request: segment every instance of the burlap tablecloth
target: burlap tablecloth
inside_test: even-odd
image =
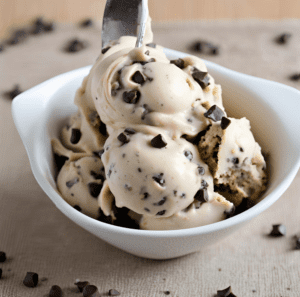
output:
[[[55,32],[29,38],[22,44],[8,47],[0,56],[0,250],[5,251],[9,260],[0,264],[3,274],[0,284],[0,296],[47,296],[52,285],[58,285],[63,288],[64,296],[81,296],[74,285],[75,279],[86,280],[98,287],[103,296],[107,296],[108,289],[114,288],[121,292],[121,296],[135,297],[148,296],[164,296],[164,291],[170,291],[170,296],[213,296],[218,289],[223,289],[231,285],[235,294],[240,297],[255,296],[273,297],[286,296],[300,296],[300,250],[295,250],[293,236],[300,233],[300,173],[296,178],[288,190],[272,207],[252,221],[243,229],[217,244],[197,253],[173,260],[157,261],[142,259],[125,253],[107,244],[79,227],[63,215],[43,192],[32,175],[26,153],[14,125],[11,114],[11,101],[1,94],[17,83],[25,90],[58,74],[93,63],[100,51],[101,42],[99,28],[80,29],[70,25],[59,27]],[[218,21],[153,24],[155,41],[164,46],[183,51],[188,51],[189,44],[198,39],[206,40],[221,46],[219,56],[203,56],[209,60],[238,71],[287,84],[300,89],[300,83],[289,81],[288,76],[295,72],[300,72],[300,20],[278,22],[256,21]],[[69,54],[62,51],[65,42],[73,37],[78,37],[88,41],[89,47],[79,53]],[[37,272],[41,278],[46,277],[47,281],[40,281],[37,288],[27,288],[22,283],[27,271]],[[273,239],[266,236],[271,230],[271,224],[282,223],[287,226],[287,237]],[[283,32],[289,32],[293,34],[288,44],[279,46],[273,42],[274,37]]]

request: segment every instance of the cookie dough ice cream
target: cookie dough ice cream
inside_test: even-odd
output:
[[[109,217],[112,223],[117,225],[119,221],[135,221],[141,229],[152,230],[166,230],[190,228],[209,224],[223,220],[234,214],[235,207],[244,199],[255,202],[264,190],[266,182],[266,165],[259,146],[252,135],[249,122],[246,118],[238,119],[228,118],[222,102],[221,86],[216,83],[201,59],[191,56],[179,59],[169,60],[164,53],[163,48],[152,43],[152,34],[149,21],[144,44],[139,48],[135,48],[136,38],[127,36],[111,42],[104,49],[76,94],[75,103],[78,107],[78,112],[73,115],[62,129],[59,139],[52,139],[53,150],[58,167],[57,186],[64,199],[78,210],[94,218]]]

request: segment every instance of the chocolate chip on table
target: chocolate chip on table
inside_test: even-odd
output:
[[[193,71],[192,76],[196,82],[200,85],[202,89],[206,89],[205,88],[210,85],[210,79],[207,72],[205,72],[198,70],[195,66],[194,69],[194,73]]]
[[[229,286],[229,287],[223,290],[218,290],[217,293],[216,297],[237,297],[232,293],[231,286]]]
[[[272,228],[273,228],[269,235],[275,237],[285,236],[286,234],[286,229],[285,225],[281,224],[276,224],[278,225],[273,225]]]
[[[158,134],[158,135],[151,139],[151,143],[152,147],[157,148],[162,148],[168,145],[167,144],[167,143],[163,138],[161,134]]]
[[[279,44],[286,44],[291,37],[292,35],[289,33],[284,33],[276,37],[275,41]]]
[[[84,287],[83,292],[82,292],[84,297],[100,297],[100,295],[97,287],[93,285],[88,285]]]
[[[289,77],[291,79],[289,80],[298,81],[300,80],[300,73],[296,73],[294,74]]]
[[[205,170],[204,167],[200,166],[198,166],[198,172],[200,175],[204,175],[205,174]]]
[[[161,216],[165,214],[166,210],[163,210],[156,213],[157,216]]]
[[[167,197],[163,197],[159,202],[155,203],[152,204],[155,206],[160,206],[164,204],[167,200]]]
[[[117,137],[117,138],[122,144],[123,145],[129,142],[130,140],[129,136],[123,133],[120,133]]]
[[[170,295],[171,294],[170,291],[164,291],[165,296],[166,295]]]
[[[231,120],[223,116],[221,120],[221,129],[225,130],[230,124],[231,122]]]
[[[145,80],[143,76],[140,71],[136,71],[132,76],[131,78],[134,83],[135,81],[135,83],[143,85],[145,82]]]
[[[7,257],[6,259],[6,253],[2,251],[0,251],[0,261],[1,263],[6,261]]]
[[[78,39],[73,39],[69,41],[66,46],[65,49],[66,52],[73,53],[83,50],[86,46],[85,42],[82,41]]]
[[[62,297],[63,295],[62,289],[57,285],[53,285],[50,290],[49,295],[49,297]]]
[[[159,173],[161,174],[157,174],[152,177],[154,181],[158,183],[160,186],[164,186],[165,182],[165,180],[163,178],[163,173]]]
[[[156,48],[156,44],[154,43],[149,43],[145,45],[151,47],[153,48]]]
[[[224,112],[216,105],[214,105],[205,113],[204,114],[205,117],[210,119],[214,121],[215,122],[220,121],[224,116]]]
[[[201,202],[207,202],[209,200],[208,193],[206,188],[201,188],[203,189],[199,189],[196,194],[195,193],[194,199]]]
[[[190,161],[192,161],[193,157],[193,155],[191,151],[186,150],[185,152],[184,150],[184,156]]]
[[[90,284],[88,281],[81,281],[83,282],[78,282],[74,283],[77,287],[80,292],[83,292],[84,287],[85,287]]]
[[[92,197],[97,198],[98,198],[99,195],[101,191],[103,185],[98,183],[96,183],[92,182],[88,184],[89,192]]]
[[[123,94],[123,100],[125,103],[132,104],[136,104],[139,100],[141,94],[140,93],[138,90],[132,90],[130,91],[125,91]]]
[[[17,96],[23,92],[20,90],[20,86],[17,84],[15,85],[14,85],[13,89],[9,91],[5,92],[5,94],[4,95],[10,99],[12,100],[13,99]]]
[[[76,128],[72,129],[71,134],[70,141],[72,144],[76,144],[80,141],[81,137],[81,131],[78,129],[74,129]]]
[[[101,53],[104,54],[112,47],[109,46],[107,47],[102,49]]]
[[[169,61],[171,62],[169,63],[173,64],[181,69],[185,68],[184,67],[184,60],[179,58],[179,59]]]
[[[84,28],[93,26],[93,20],[89,18],[86,19],[80,22],[80,27]]]
[[[23,284],[27,287],[32,287],[32,288],[37,286],[38,282],[38,274],[33,272],[27,272],[27,273],[23,281]]]
[[[81,207],[78,205],[74,205],[74,209],[75,209],[80,212],[82,211]]]
[[[66,186],[69,188],[71,188],[71,187],[79,182],[79,179],[80,178],[76,177],[75,178],[71,180],[66,182]]]
[[[128,134],[132,135],[136,133],[137,132],[133,129],[131,128],[127,128],[123,131],[127,134]]]
[[[204,41],[197,41],[193,43],[191,47],[191,50],[210,55],[218,55],[219,53],[219,47],[208,42]]]
[[[119,296],[120,294],[117,290],[113,289],[110,289],[108,294],[110,295],[108,296]]]

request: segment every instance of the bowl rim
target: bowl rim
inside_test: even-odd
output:
[[[268,208],[279,199],[292,182],[298,171],[300,164],[300,152],[292,169],[279,184],[275,187],[273,191],[258,203],[251,208],[235,216],[228,219],[207,225],[185,229],[169,230],[150,230],[132,229],[113,225],[96,220],[76,210],[64,200],[52,186],[40,170],[33,152],[29,151],[25,141],[23,131],[18,120],[19,110],[19,106],[25,99],[30,105],[30,95],[39,91],[48,85],[58,82],[60,79],[65,84],[68,77],[70,82],[78,77],[83,77],[88,73],[92,66],[90,65],[67,72],[54,77],[20,94],[13,100],[12,107],[12,112],[14,121],[20,136],[27,152],[30,162],[31,169],[39,185],[56,206],[61,211],[70,219],[82,227],[82,223],[98,228],[105,229],[110,232],[126,235],[130,235],[142,237],[168,238],[196,236],[226,229],[250,220],[255,217]],[[208,69],[214,69],[222,75],[240,76],[240,80],[251,80],[255,82],[269,83],[269,87],[276,86],[281,88],[286,91],[295,93],[299,98],[300,103],[300,92],[293,88],[283,84],[255,77],[237,72],[226,68],[209,61],[202,59],[206,65]],[[165,48],[164,50],[167,55],[181,57],[188,56],[188,54]]]

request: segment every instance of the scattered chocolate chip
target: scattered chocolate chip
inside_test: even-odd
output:
[[[279,44],[286,44],[291,37],[292,35],[289,33],[284,33],[280,35],[275,38],[275,41]]]
[[[80,212],[82,211],[81,207],[78,205],[74,205],[74,209],[75,209]]]
[[[129,136],[123,133],[120,133],[117,138],[122,144],[123,145],[129,142],[130,140]]]
[[[99,129],[100,133],[104,136],[107,136],[107,131],[106,126],[101,120]]]
[[[167,143],[163,138],[161,134],[158,134],[158,135],[154,137],[151,141],[151,143],[152,147],[157,148],[162,148],[166,146],[167,144]]]
[[[119,296],[120,294],[117,290],[113,289],[110,289],[109,292],[109,296]]]
[[[223,290],[218,290],[217,292],[217,296],[215,297],[237,297],[232,293],[231,286],[229,286],[229,287]]]
[[[88,184],[89,192],[92,197],[96,198],[98,197],[100,193],[102,188],[102,184],[99,184],[97,183],[92,182]]]
[[[137,132],[133,129],[131,128],[127,128],[123,131],[127,134],[128,134],[132,135],[136,133]]]
[[[147,104],[144,104],[143,106],[144,110],[141,117],[141,120],[144,120],[146,116],[146,115],[152,111]]]
[[[214,105],[205,113],[204,114],[205,117],[210,119],[214,121],[215,122],[220,121],[224,116],[224,112],[216,105]]]
[[[220,125],[223,130],[224,130],[230,125],[231,121],[231,120],[223,116],[221,120],[221,125]]]
[[[164,186],[165,182],[165,180],[163,178],[163,173],[159,173],[161,174],[157,174],[152,177],[154,181],[158,183],[160,186]]]
[[[184,67],[184,60],[179,58],[180,59],[175,60],[171,60],[170,63],[173,64],[181,69],[185,68]]]
[[[156,48],[156,44],[154,43],[149,43],[145,45],[151,47],[153,48]]]
[[[210,55],[218,55],[219,53],[219,47],[208,42],[204,41],[197,41],[191,45],[191,50],[199,52]]]
[[[209,186],[207,182],[204,180],[202,180],[201,183],[201,187],[203,188],[207,188]]]
[[[101,158],[102,154],[104,153],[104,149],[101,150],[92,152],[94,153],[93,154],[97,157]]]
[[[201,188],[203,189],[199,189],[196,194],[195,193],[194,199],[201,202],[207,202],[209,200],[208,193],[206,188]]]
[[[78,39],[73,39],[69,41],[68,42],[65,48],[65,50],[66,52],[73,53],[83,50],[86,46],[85,42],[82,41]]]
[[[200,166],[198,166],[198,172],[200,175],[204,175],[205,174],[205,170],[204,167]]]
[[[291,80],[296,81],[300,80],[300,73],[296,73],[294,74],[289,77],[290,79]]]
[[[184,151],[184,156],[190,161],[192,161],[193,157],[193,155],[191,151]]]
[[[23,92],[20,90],[20,86],[17,84],[15,85],[14,85],[13,89],[9,91],[6,92],[5,95],[7,97],[11,99],[11,100],[15,98],[17,96]]]
[[[160,202],[154,203],[152,204],[155,206],[160,206],[164,204],[167,200],[167,197],[163,197],[162,200],[158,201]]]
[[[138,168],[138,172],[142,172],[142,169],[140,168]]]
[[[55,286],[52,286],[49,293],[49,297],[62,297],[63,295],[62,289],[57,285],[53,285]]]
[[[93,20],[89,18],[88,18],[84,20],[80,23],[80,27],[84,28],[93,26]]]
[[[131,78],[134,83],[135,81],[135,83],[143,85],[145,82],[145,80],[143,76],[140,71],[136,71],[132,76]]]
[[[36,287],[38,283],[38,274],[33,272],[27,272],[27,273],[23,281],[23,284],[27,287]]]
[[[148,49],[145,53],[145,55],[149,55],[150,53],[150,51]]]
[[[131,104],[135,104],[139,101],[141,93],[137,90],[132,90],[130,91],[125,91],[123,94],[123,101],[126,103]]]
[[[239,165],[239,158],[232,158],[231,160],[233,164],[237,165],[238,163]]]
[[[0,280],[2,277],[2,269],[0,267]]]
[[[166,210],[163,210],[156,213],[157,216],[161,216],[165,214]]]
[[[100,297],[100,295],[97,287],[93,285],[88,285],[83,288],[83,296],[86,297]]]
[[[74,283],[77,287],[80,292],[82,292],[84,288],[85,287],[90,284],[88,281],[81,281],[83,282],[78,282]]]
[[[275,237],[285,236],[286,234],[286,229],[285,225],[281,224],[277,224],[279,225],[273,225],[273,228],[269,235]]]
[[[101,52],[103,53],[101,54],[105,54],[111,47],[109,46],[105,48],[103,48]]]
[[[170,295],[171,294],[170,291],[164,291],[165,296],[166,295]]]
[[[244,149],[241,147],[239,148],[240,152],[244,152]]]
[[[192,76],[196,82],[200,85],[202,89],[204,89],[208,86],[210,85],[210,79],[207,72],[203,72],[199,70],[196,68],[194,68],[194,73],[193,71]]]
[[[72,144],[76,144],[80,141],[81,137],[81,131],[78,129],[72,129],[71,134],[70,141]]]
[[[1,263],[6,261],[6,253],[2,251],[0,251],[0,261]]]
[[[80,178],[76,177],[75,178],[71,180],[66,182],[66,186],[69,188],[71,188],[71,187],[79,182],[79,179]]]
[[[92,170],[91,172],[90,170],[90,174],[93,178],[97,180],[102,180],[103,182],[105,178],[104,178],[102,174],[96,173],[96,172]]]

